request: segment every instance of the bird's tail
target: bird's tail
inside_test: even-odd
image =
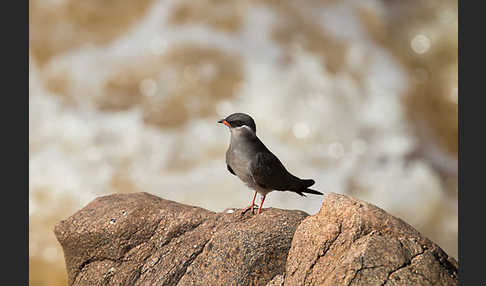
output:
[[[305,193],[313,194],[318,195],[322,195],[324,194],[320,192],[309,188],[308,187],[313,185],[315,182],[315,181],[311,179],[306,179],[308,180],[302,180],[302,183],[301,188],[295,191],[298,194],[305,197]]]
[[[309,188],[305,189],[301,189],[303,190],[296,191],[296,193],[302,196],[306,197],[307,196],[303,193],[315,194],[318,195],[322,195],[324,194],[320,192]]]

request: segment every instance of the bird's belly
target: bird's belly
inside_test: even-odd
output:
[[[248,164],[233,164],[235,165],[231,165],[231,167],[239,179],[245,183],[248,187],[263,195],[265,195],[271,191],[272,190],[262,188],[256,184],[256,183],[253,179],[250,173]]]
[[[264,189],[257,185],[252,176],[250,171],[251,155],[246,152],[237,148],[228,150],[227,157],[227,162],[238,178],[246,184],[249,188],[254,190],[263,195],[265,195],[272,190]]]
[[[254,183],[252,178],[251,177],[248,164],[244,164],[238,163],[240,164],[235,164],[231,165],[231,167],[237,176],[245,183],[251,187],[251,186]]]
[[[250,158],[249,158],[240,152],[239,152],[234,151],[230,153],[228,163],[233,171],[235,172],[236,176],[251,188],[255,187],[255,184],[250,172]]]

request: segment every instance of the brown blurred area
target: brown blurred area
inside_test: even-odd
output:
[[[143,0],[134,2],[125,0],[89,1],[41,1],[29,0],[30,49],[37,62],[41,65],[56,55],[84,45],[99,45],[108,43],[124,33],[139,20],[146,13],[153,1],[149,0]]]
[[[389,21],[379,29],[375,29],[369,25],[376,38],[390,49],[409,71],[413,83],[408,92],[405,103],[411,120],[418,126],[426,125],[427,131],[433,133],[441,149],[457,158],[458,146],[458,31],[457,23],[450,19],[457,19],[457,1],[429,1],[425,4],[420,1],[410,1],[406,4],[402,1],[386,1],[390,10]],[[407,45],[410,35],[415,35],[420,33],[412,39],[412,45],[416,42],[415,46],[416,52],[411,51]],[[421,45],[428,46],[427,41],[434,41],[434,48],[426,52],[421,50]],[[421,37],[421,34],[429,38]]]
[[[291,1],[252,1],[248,2],[211,0],[191,1],[166,1],[148,0],[136,1],[116,0],[94,1],[53,0],[47,1],[29,0],[30,97],[40,95],[59,103],[67,117],[89,105],[102,114],[112,114],[137,108],[141,113],[142,120],[148,127],[164,134],[184,129],[193,120],[219,118],[218,106],[237,99],[241,90],[245,88],[247,64],[241,54],[230,49],[201,43],[205,41],[211,42],[211,35],[225,43],[227,37],[235,42],[244,37],[244,26],[253,6],[262,5],[273,14],[267,44],[277,46],[283,53],[279,65],[286,67],[296,60],[293,54],[297,42],[301,49],[312,54],[326,72],[332,75],[348,74],[357,82],[362,84],[365,71],[350,68],[347,55],[352,46],[323,28],[316,17],[308,17],[312,10],[322,9],[327,5],[341,5],[351,8],[374,43],[382,47],[399,62],[409,79],[402,97],[407,121],[418,142],[406,159],[412,161],[418,158],[426,162],[440,176],[443,193],[451,202],[452,207],[437,207],[434,217],[423,223],[420,230],[437,242],[450,254],[457,257],[457,230],[446,230],[441,224],[444,217],[458,218],[449,212],[457,209],[458,89],[458,51],[457,1],[406,1],[392,0],[370,1],[371,5],[358,5],[351,1],[328,0],[299,2]],[[30,187],[30,202],[36,206],[29,217],[29,264],[30,286],[66,285],[67,281],[62,251],[53,234],[53,226],[83,206],[75,195],[54,189],[53,185],[39,183]],[[116,61],[116,55],[108,55],[98,51],[121,42],[120,46],[144,32],[139,26],[153,11],[166,11],[168,19],[159,28],[170,32],[173,37],[202,37],[197,41],[181,40],[173,45],[156,36],[149,42],[133,42],[131,48],[148,47],[129,56],[118,56],[124,61]],[[127,157],[113,155],[107,161],[116,167],[104,192],[127,192],[146,191],[130,176],[134,165]],[[176,144],[163,171],[170,174],[221,156],[222,152],[217,146],[207,147],[204,155],[186,158],[181,144]],[[29,159],[37,152],[46,152],[44,146],[57,138],[47,136],[30,136]],[[82,66],[83,57],[96,57],[99,65],[95,71],[72,70],[71,61],[78,61],[76,67]],[[77,146],[64,137],[60,139],[61,149],[67,152],[78,152]],[[353,181],[346,192],[357,196],[364,188]],[[99,135],[94,140],[100,144],[109,139]],[[453,164],[445,164],[442,158],[451,158]],[[38,112],[39,106],[31,105],[31,112]],[[202,30],[183,30],[193,25]],[[207,39],[201,34],[203,29],[208,34]]]

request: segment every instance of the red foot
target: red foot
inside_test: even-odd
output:
[[[242,214],[243,214],[249,210],[252,209],[252,214],[254,214],[254,208],[259,206],[255,204],[254,204],[252,205],[251,205],[243,209]]]
[[[262,206],[265,199],[266,195],[264,195],[261,200],[260,206],[259,206],[257,214],[260,214],[261,212]]]
[[[258,207],[258,209],[257,214],[260,214],[261,212],[262,206],[265,199],[266,195],[263,196],[261,200],[261,202],[259,208],[255,203],[254,204],[257,193],[255,190],[255,192],[252,201],[250,205],[244,209],[243,208],[242,214],[243,214],[250,209],[252,209],[252,215],[254,212],[254,207]]]
[[[254,212],[253,210],[255,206],[258,206],[253,202],[255,202],[255,198],[256,198],[257,193],[255,190],[254,194],[251,204],[243,210],[242,214],[243,214],[250,209],[252,209],[252,215]]]

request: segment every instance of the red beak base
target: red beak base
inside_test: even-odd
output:
[[[223,120],[218,121],[218,123],[222,123],[227,126],[231,128],[231,126],[226,120],[222,119]]]

